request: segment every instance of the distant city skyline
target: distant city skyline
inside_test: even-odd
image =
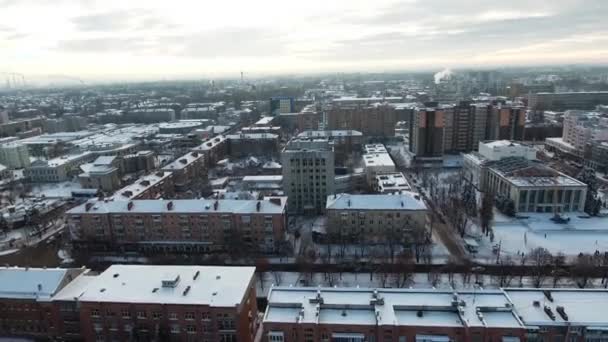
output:
[[[172,2],[168,1],[66,0],[0,0],[0,72],[15,72],[31,75],[67,75],[95,81],[130,79],[143,80],[151,79],[237,76],[241,69],[247,75],[338,72],[375,72],[420,69],[537,65],[542,64],[599,64],[608,61],[608,6],[604,0],[575,0],[529,1],[517,0],[506,2],[475,0],[463,2],[432,0],[323,1],[317,0],[291,2],[272,0],[259,2],[232,0],[208,2],[198,1]]]

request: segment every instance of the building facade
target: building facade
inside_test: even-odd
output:
[[[528,95],[528,105],[531,109],[540,110],[567,110],[571,109],[588,110],[594,109],[596,106],[608,103],[608,91],[598,91],[596,92],[566,92],[552,93],[544,92]]]
[[[385,194],[363,195],[340,194],[328,196],[326,208],[328,238],[332,241],[350,241],[359,243],[382,244],[392,241],[396,243],[404,242],[414,229],[425,229],[427,222],[427,207],[417,193],[405,192],[399,194]]]
[[[378,103],[367,105],[356,105],[336,104],[334,103],[325,111],[327,124],[326,129],[333,130],[353,130],[360,131],[364,136],[385,137],[390,137],[395,135],[395,127],[399,119],[398,114],[394,106],[387,103]]]
[[[318,214],[324,211],[327,195],[334,193],[335,167],[333,145],[327,138],[295,138],[290,141],[281,153],[281,159],[284,189],[288,197],[289,204],[289,212]]]
[[[174,161],[164,166],[160,171],[173,173],[173,183],[178,191],[185,191],[188,187],[196,182],[207,182],[207,171],[203,154],[198,152],[189,152]]]
[[[273,197],[260,200],[142,200],[121,201],[93,200],[67,211],[67,217],[73,244],[79,248],[90,248],[105,250],[133,250],[152,253],[205,253],[236,248],[247,249],[269,253],[277,251],[284,238],[286,226],[286,199],[282,197]]]
[[[16,142],[8,142],[10,143],[0,144],[0,163],[11,169],[15,169],[26,168],[31,165],[29,152],[27,146]]]

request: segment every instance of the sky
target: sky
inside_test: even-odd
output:
[[[370,72],[467,67],[495,67],[524,65],[605,63],[608,59],[608,0],[362,0],[172,0],[0,0],[0,72],[17,72],[29,75],[54,75],[92,80],[189,78],[222,76],[259,75],[337,72]]]

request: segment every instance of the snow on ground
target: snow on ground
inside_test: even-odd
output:
[[[564,224],[555,223],[549,219],[554,215],[550,213],[526,213],[527,218],[509,218],[503,215],[497,215],[493,226],[495,237],[493,244],[487,237],[480,238],[480,250],[476,258],[480,261],[486,261],[496,257],[491,250],[494,245],[500,244],[502,256],[509,255],[516,257],[522,253],[527,253],[537,247],[544,247],[553,254],[562,253],[570,257],[576,256],[580,253],[591,253],[608,251],[608,217],[589,217],[582,213],[573,213],[569,215],[570,221]]]
[[[79,182],[69,182],[53,183],[47,183],[39,185],[33,187],[31,192],[33,195],[49,197],[72,197],[72,190],[76,190],[83,189]]]

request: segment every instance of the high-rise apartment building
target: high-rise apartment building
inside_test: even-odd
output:
[[[444,132],[446,115],[451,116],[452,107],[446,106],[436,106],[431,106],[418,108],[414,111],[410,127],[410,150],[415,154],[417,158],[433,158],[442,157],[444,150]]]
[[[444,151],[449,152],[468,152],[476,149],[479,142],[485,139],[485,134],[489,108],[487,104],[472,104],[467,101],[462,101],[457,105],[455,105],[452,109],[445,112]]]
[[[25,168],[30,166],[30,155],[28,149],[26,145],[15,142],[11,142],[0,145],[0,164],[2,164],[9,168]]]
[[[299,137],[291,140],[281,153],[281,163],[283,167],[283,182],[289,203],[288,208],[290,212],[305,213],[321,213],[325,208],[327,195],[334,193],[334,170],[335,166],[333,144],[328,138]]]
[[[526,111],[525,107],[500,104],[496,104],[491,106],[489,110],[489,116],[487,120],[485,140],[510,140],[519,141],[523,141],[526,115]]]
[[[293,97],[285,96],[280,96],[276,97],[272,97],[270,100],[270,112],[274,117],[280,113],[291,113],[295,112],[295,101]]]

